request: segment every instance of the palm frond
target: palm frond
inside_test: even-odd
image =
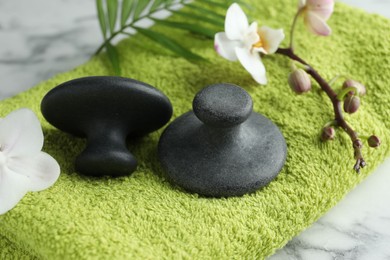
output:
[[[162,26],[188,31],[193,34],[200,35],[207,38],[212,38],[216,32],[223,30],[224,18],[223,14],[228,7],[233,1],[219,0],[197,0],[193,1],[181,0],[96,0],[97,13],[104,41],[95,54],[99,53],[105,49],[115,74],[120,75],[121,71],[118,51],[112,43],[115,37],[121,34],[128,35],[126,29],[131,28],[163,47],[188,60],[201,61],[205,59],[194,53],[184,46],[173,40],[168,36],[150,29],[137,26],[139,21],[145,19],[149,19]],[[156,18],[156,14],[164,9],[179,17],[186,17],[186,22],[180,22]],[[184,8],[177,9],[181,6]]]

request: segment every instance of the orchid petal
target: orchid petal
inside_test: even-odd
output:
[[[220,32],[215,35],[215,41],[214,45],[215,49],[219,55],[223,56],[222,57],[231,61],[236,61],[237,57],[235,52],[235,48],[240,45],[240,41],[235,41],[229,40],[224,32]]]
[[[321,17],[312,12],[307,12],[307,13],[304,19],[305,23],[312,32],[318,35],[325,36],[327,36],[331,34],[331,29]]]
[[[258,23],[255,21],[256,22],[252,22],[249,26],[247,30],[248,32],[249,33],[255,33],[257,34]]]
[[[267,83],[266,74],[265,68],[260,58],[259,53],[255,52],[252,53],[251,51],[245,48],[236,47],[235,51],[238,58],[243,67],[251,74],[255,81],[259,83],[260,84],[264,85]]]
[[[258,33],[258,27],[257,22],[253,22],[249,27],[248,26],[247,33],[244,40],[245,44],[247,48],[251,48],[253,44],[259,42],[260,38],[259,34]]]
[[[281,43],[285,37],[283,30],[284,29],[273,29],[271,28],[266,26],[262,26],[259,31],[261,42],[262,40],[264,50],[265,50],[267,54],[270,54],[275,53]]]
[[[31,110],[27,109],[21,109],[12,112],[2,120],[0,122],[0,150],[4,152],[8,156],[21,156],[33,154],[38,152],[42,149],[43,143],[43,135],[40,123],[37,117]]]
[[[53,185],[57,180],[60,174],[60,167],[56,160],[45,152],[40,152],[35,155],[27,157],[19,157],[10,158],[7,164],[9,169],[22,175],[28,177],[30,182],[28,187],[28,191],[38,191],[46,189]]]
[[[25,176],[17,174],[3,166],[0,172],[0,215],[5,213],[13,208],[24,196],[27,192],[28,188],[28,178]]]
[[[308,0],[307,3],[308,8],[310,12],[314,12],[317,15],[321,17],[325,21],[329,19],[334,10],[334,0]]]
[[[228,39],[233,40],[243,40],[244,34],[247,30],[249,25],[247,17],[241,8],[238,4],[234,3],[229,8],[226,15],[225,22],[225,31]]]
[[[268,52],[262,47],[254,47],[252,50],[252,51],[257,52],[263,53],[264,54],[268,54]]]

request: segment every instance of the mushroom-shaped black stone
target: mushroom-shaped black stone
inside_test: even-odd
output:
[[[204,196],[219,197],[239,196],[256,190],[266,185],[275,178],[284,165],[287,153],[287,148],[285,140],[278,128],[274,123],[265,117],[252,111],[253,102],[250,96],[243,88],[230,84],[216,84],[205,88],[198,93],[193,102],[193,111],[190,111],[179,117],[166,128],[160,139],[158,150],[159,158],[171,181],[187,190]]]
[[[41,110],[43,115],[49,123],[61,130],[79,137],[87,137],[87,145],[84,151],[76,158],[75,165],[76,171],[86,175],[95,176],[116,176],[129,175],[136,169],[137,161],[127,148],[126,141],[128,137],[141,136],[158,129],[167,123],[172,115],[172,107],[170,101],[162,92],[151,86],[142,82],[131,79],[119,77],[96,76],[75,79],[61,84],[49,91],[42,101]]]

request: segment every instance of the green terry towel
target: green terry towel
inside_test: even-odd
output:
[[[71,71],[57,76],[24,93],[0,103],[0,117],[20,107],[28,107],[37,113],[42,123],[45,136],[44,150],[56,158],[63,169],[59,181],[49,190],[29,194],[11,211],[0,217],[0,258],[93,259],[99,258],[122,259],[167,259],[224,259],[228,258],[261,259],[271,254],[315,221],[339,201],[381,163],[389,153],[390,127],[390,110],[388,106],[390,99],[390,21],[375,15],[370,15],[338,3],[329,23],[333,30],[332,37],[316,37],[309,33],[300,21],[296,37],[297,52],[307,59],[328,80],[339,73],[353,75],[367,86],[368,95],[362,99],[363,105],[357,114],[346,118],[363,135],[377,134],[384,141],[380,149],[369,149],[366,145],[363,151],[368,165],[359,176],[352,169],[354,162],[349,136],[339,130],[334,142],[320,143],[319,133],[324,123],[332,119],[333,112],[329,99],[314,86],[314,90],[304,95],[294,95],[287,83],[290,62],[284,57],[275,55],[264,58],[269,82],[267,86],[258,86],[240,64],[226,61],[215,53],[212,41],[194,37],[184,32],[171,29],[170,34],[198,54],[208,58],[211,63],[192,63],[176,56],[140,35],[119,43],[119,50],[125,76],[147,82],[163,91],[170,98],[174,108],[174,118],[191,109],[193,96],[204,86],[218,82],[228,82],[240,85],[250,93],[254,101],[254,110],[267,116],[279,126],[287,141],[288,155],[286,164],[279,176],[266,187],[253,194],[227,199],[211,199],[184,192],[167,181],[158,161],[156,147],[163,128],[137,141],[132,141],[129,146],[139,160],[138,170],[128,177],[99,179],[80,176],[74,171],[73,160],[85,145],[85,141],[56,130],[45,121],[40,112],[40,101],[49,90],[62,82],[83,76],[112,74],[104,54]],[[252,0],[250,14],[263,24],[288,30],[296,8],[295,1]],[[164,27],[153,28],[164,32]]]

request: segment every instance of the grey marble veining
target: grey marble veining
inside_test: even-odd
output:
[[[58,73],[67,71],[87,61],[102,41],[101,35],[96,16],[95,0],[0,0],[0,99],[12,96],[35,85],[41,81],[49,78]],[[385,259],[390,260],[390,188],[390,159],[387,159],[378,169],[355,189],[343,200],[309,228],[296,237],[269,259],[273,260],[286,259],[320,260],[325,259]],[[345,2],[372,12],[379,13],[390,18],[390,0],[342,0]]]
[[[328,259],[369,260],[390,259],[390,212],[389,201],[390,193],[389,189],[390,177],[389,171],[390,167],[390,161],[388,158],[377,170],[356,188],[351,192],[337,205],[310,227],[292,240],[282,249],[267,260],[275,260],[294,259],[292,260]]]
[[[95,0],[36,0],[32,1],[24,0],[0,0],[0,75],[6,75],[0,81],[0,99],[12,96],[35,85],[41,81],[49,78],[61,72],[67,71],[88,61],[103,41],[96,14]],[[154,23],[150,20],[144,19],[135,24],[140,27],[148,27]],[[165,17],[171,14],[166,11],[160,11],[153,15],[157,17]],[[124,37],[115,37],[114,43]],[[180,8],[179,4],[171,9]]]
[[[91,0],[57,0],[53,1],[41,0],[28,1],[24,0],[15,0],[11,1],[0,0],[0,66],[1,80],[0,97],[5,98],[16,94],[33,86],[43,80],[49,78],[58,73],[66,71],[87,61],[93,53],[102,39],[96,19],[95,1]]]

